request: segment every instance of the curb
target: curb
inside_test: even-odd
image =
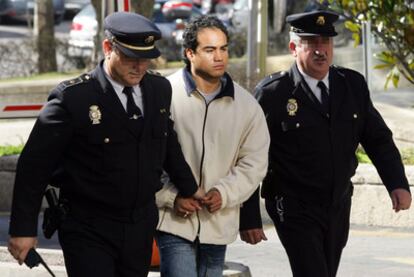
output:
[[[0,97],[2,100],[2,104],[14,104],[18,103],[22,104],[41,103],[45,102],[51,90],[57,86],[60,82],[74,78],[82,74],[80,73],[77,75],[69,75],[64,77],[41,80],[20,81],[0,82]],[[157,70],[161,75],[166,76],[171,74],[177,70],[177,68],[172,68],[168,69],[163,69]]]

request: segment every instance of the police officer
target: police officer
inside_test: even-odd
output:
[[[105,58],[92,72],[62,83],[53,90],[34,127],[27,143],[19,159],[14,189],[10,228],[9,252],[22,264],[29,249],[36,246],[37,218],[46,184],[54,180],[59,180],[61,195],[67,202],[69,212],[59,229],[59,239],[64,255],[68,276],[81,277],[147,276],[151,257],[153,234],[158,218],[155,202],[155,192],[161,187],[160,176],[163,168],[174,178],[181,195],[192,196],[198,189],[190,169],[184,159],[169,114],[172,88],[166,79],[147,71],[151,59],[156,58],[161,54],[153,43],[161,37],[159,29],[146,18],[134,13],[118,12],[108,16],[104,21],[105,38],[102,44]]]
[[[336,275],[342,250],[347,242],[353,185],[350,180],[357,166],[355,152],[360,142],[370,157],[390,194],[394,211],[409,209],[412,200],[400,155],[393,141],[391,132],[372,103],[366,83],[362,75],[352,70],[331,65],[333,54],[333,38],[336,34],[333,24],[338,18],[337,14],[327,11],[315,11],[306,13],[295,14],[287,17],[287,22],[291,24],[291,28],[289,48],[296,61],[288,72],[275,73],[261,81],[256,88],[257,97],[265,113],[271,136],[271,143],[269,155],[269,170],[262,187],[262,195],[266,201],[266,208],[274,223],[279,237],[287,253],[294,277],[331,277]]]

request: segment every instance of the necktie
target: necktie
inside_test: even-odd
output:
[[[141,111],[134,101],[132,93],[133,93],[133,88],[131,87],[129,87],[125,86],[122,92],[123,93],[127,96],[127,113],[129,118],[132,119],[137,119],[140,117],[142,117],[142,115]]]
[[[320,88],[321,92],[321,102],[323,109],[326,113],[329,113],[329,105],[330,107],[329,100],[329,94],[328,94],[326,85],[321,81],[319,81],[317,85]]]

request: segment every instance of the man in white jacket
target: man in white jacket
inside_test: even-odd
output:
[[[253,96],[233,81],[226,71],[228,60],[228,33],[222,22],[213,16],[202,16],[189,23],[183,35],[184,40],[183,45],[186,67],[169,77],[173,90],[171,106],[171,115],[175,123],[175,129],[185,157],[199,186],[207,192],[202,201],[180,196],[174,184],[168,183],[157,194],[157,203],[159,210],[159,218],[157,238],[161,260],[161,274],[165,277],[215,277],[222,276],[226,246],[238,237],[240,205],[250,197],[266,174],[270,139],[264,114]],[[253,244],[266,238],[261,227],[243,233],[242,239]]]

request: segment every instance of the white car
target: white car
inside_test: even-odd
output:
[[[65,0],[64,2],[65,12],[65,16],[68,15],[72,15],[72,16],[76,14],[84,7],[91,2],[89,1],[91,0]]]
[[[68,44],[69,44],[68,51],[68,56],[75,58],[84,58],[91,57],[94,46],[94,37],[97,32],[98,24],[96,19],[96,15],[95,10],[91,4],[88,4],[73,18],[70,32]]]

